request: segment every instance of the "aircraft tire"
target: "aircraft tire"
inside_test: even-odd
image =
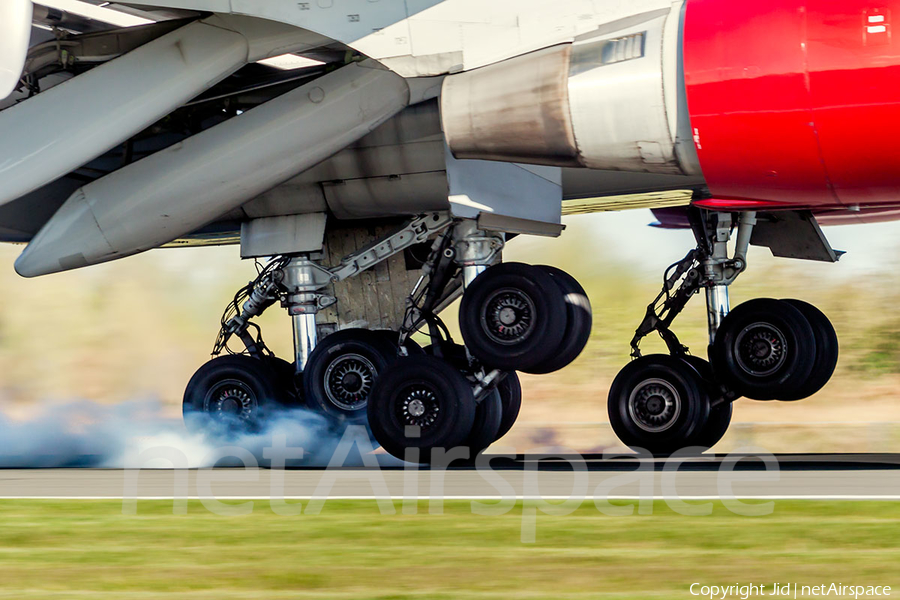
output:
[[[711,407],[708,421],[690,444],[699,447],[705,451],[710,449],[722,439],[730,426],[733,414],[733,402],[727,401]],[[687,355],[682,358],[697,371],[709,391],[711,399],[714,391],[710,388],[716,384],[712,367],[708,361],[696,356]]]
[[[666,355],[649,355],[630,362],[620,371],[609,390],[608,409],[611,426],[621,441],[628,446],[640,451],[646,451],[656,456],[667,456],[679,450],[693,445],[708,421],[710,411],[708,394],[698,373],[691,366],[681,359]]]
[[[540,265],[536,267],[548,273],[563,293],[566,305],[566,326],[561,343],[552,357],[532,368],[529,372],[535,374],[544,374],[554,372],[563,368],[576,359],[589,341],[592,325],[592,309],[586,292],[576,279],[564,271],[552,266]]]
[[[270,410],[284,405],[284,394],[271,367],[262,360],[246,355],[228,355],[214,358],[200,367],[191,378],[186,388],[183,399],[183,414],[186,427],[193,432],[206,432],[211,430],[234,431],[253,431],[260,425]]]
[[[502,402],[498,390],[494,390],[477,405],[474,422],[471,430],[463,445],[469,448],[469,458],[473,460],[497,439],[502,420]]]
[[[378,332],[362,329],[347,329],[333,333],[317,344],[310,356],[303,374],[303,389],[308,407],[339,422],[354,423],[365,423],[367,418],[366,405],[377,379],[397,357],[397,347],[388,340],[386,336]]]
[[[515,371],[509,371],[504,378],[498,385],[497,390],[501,400],[502,416],[500,425],[494,441],[498,440],[507,434],[511,429],[515,423],[520,412],[522,400],[522,390],[521,383],[518,376]]]
[[[715,337],[710,357],[717,376],[739,394],[755,400],[771,400],[796,394],[813,372],[816,358],[816,340],[813,328],[802,312],[789,303],[774,299],[758,298],[739,305],[724,318]]]
[[[299,389],[297,383],[298,378],[295,369],[294,364],[275,356],[270,356],[265,359],[276,378],[277,383],[281,388],[284,393],[284,401],[286,406],[293,407],[305,406],[303,399],[302,389]]]
[[[836,367],[839,355],[839,343],[835,329],[825,314],[813,305],[800,300],[786,299],[782,301],[796,307],[812,326],[816,342],[816,354],[812,372],[805,382],[792,393],[782,393],[779,399],[786,401],[794,401],[804,399],[814,394],[823,388],[828,382],[833,374]]]
[[[503,263],[491,267],[477,277],[464,293],[459,311],[460,329],[466,346],[475,358],[491,368],[529,372],[554,356],[562,341],[566,326],[566,309],[565,296],[549,274],[541,269],[521,263]]]
[[[460,371],[445,361],[426,355],[414,355],[400,358],[387,368],[376,381],[367,406],[369,426],[375,439],[387,452],[400,459],[423,463],[440,462],[443,452],[465,444],[475,424],[476,404],[470,383]]]
[[[372,332],[380,336],[388,343],[392,345],[395,349],[399,349],[398,343],[399,339],[399,332],[388,329],[380,329],[376,330],[372,330]],[[421,346],[410,337],[405,341],[405,346],[409,354],[421,354],[424,352]]]

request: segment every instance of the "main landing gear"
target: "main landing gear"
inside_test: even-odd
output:
[[[442,212],[417,217],[394,234],[344,258],[337,268],[323,268],[309,254],[275,258],[262,269],[256,279],[240,290],[224,314],[213,358],[194,375],[184,395],[185,420],[189,427],[205,431],[218,422],[243,429],[258,427],[268,415],[285,408],[303,407],[326,416],[338,431],[350,424],[367,424],[376,442],[397,457],[417,462],[444,462],[454,459],[471,459],[509,431],[518,416],[522,394],[516,371],[544,374],[564,367],[578,356],[590,336],[591,308],[583,289],[571,276],[553,267],[498,262],[504,243],[503,234],[479,230],[473,220],[454,220]],[[343,329],[318,340],[316,312],[337,302],[324,292],[329,284],[352,276],[425,239],[432,242],[420,276],[407,298],[402,322],[396,330]],[[295,359],[292,364],[274,356],[263,341],[260,330],[251,320],[277,301],[290,312],[294,323]],[[455,344],[438,313],[463,291],[459,325],[466,346]],[[236,355],[227,344],[237,337],[245,347]],[[411,336],[425,333],[429,342],[423,349]]]
[[[838,356],[838,339],[828,319],[816,307],[798,300],[753,299],[729,310],[728,287],[746,267],[746,255],[756,218],[753,212],[739,214],[734,257],[728,258],[727,245],[735,226],[730,213],[703,213],[694,210],[691,219],[698,247],[667,270],[663,290],[650,306],[632,341],[633,361],[618,374],[610,390],[608,404],[610,422],[616,434],[626,445],[658,455],[667,455],[686,447],[710,448],[723,437],[731,421],[732,402],[742,396],[757,400],[801,400],[819,391],[833,375]],[[669,327],[691,297],[702,289],[706,292],[710,341],[708,350],[710,362],[689,354]],[[669,355],[642,356],[639,346],[642,338],[656,330],[667,345]]]
[[[504,240],[478,231],[471,222],[462,222],[446,235],[436,240],[422,277],[410,297],[399,339],[404,340],[415,331],[427,329],[431,342],[423,355],[402,357],[388,367],[376,383],[368,403],[369,424],[376,440],[391,454],[411,461],[441,463],[457,458],[472,458],[510,430],[518,414],[522,392],[515,371],[540,373],[564,367],[576,358],[588,340],[591,325],[590,306],[583,290],[571,277],[553,268],[515,263],[493,264]],[[434,309],[450,281],[461,280],[465,289],[460,307],[460,329],[466,346],[455,345]]]

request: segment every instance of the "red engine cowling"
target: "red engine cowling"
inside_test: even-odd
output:
[[[820,207],[900,205],[900,46],[893,36],[893,18],[900,18],[900,0],[757,0],[751,1],[689,0],[684,24],[683,61],[691,125],[702,171],[716,200],[706,202],[711,207],[746,207],[771,204]]]

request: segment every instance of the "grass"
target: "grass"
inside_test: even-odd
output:
[[[447,502],[443,514],[429,514],[424,502],[415,515],[380,515],[374,501],[329,501],[319,515],[277,516],[262,502],[256,502],[252,515],[236,517],[216,516],[192,501],[187,516],[173,516],[171,502],[141,501],[136,516],[123,516],[119,501],[0,501],[0,597],[29,598],[333,598],[360,599],[601,598],[687,598],[689,584],[775,583],[892,585],[900,589],[898,573],[900,518],[896,503],[777,502],[772,516],[739,517],[717,504],[711,517],[679,516],[659,502],[650,516],[609,517],[588,505],[567,516],[538,515],[535,544],[520,543],[521,509],[500,517],[472,515],[468,502]]]

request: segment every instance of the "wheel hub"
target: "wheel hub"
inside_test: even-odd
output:
[[[346,354],[338,357],[329,365],[324,375],[326,396],[330,402],[342,410],[351,411],[357,411],[365,407],[374,381],[377,376],[377,369],[370,360],[359,354]]]
[[[629,415],[634,423],[643,430],[654,433],[665,431],[674,425],[681,413],[681,399],[679,393],[672,384],[662,379],[654,378],[643,381],[634,389],[629,398],[628,405]]]
[[[507,306],[501,309],[498,315],[498,319],[503,325],[508,326],[515,324],[517,319],[517,315],[516,311],[512,308]]]
[[[346,390],[352,392],[358,392],[362,386],[363,380],[358,373],[353,372],[349,372],[341,379],[341,386]]]
[[[410,401],[407,408],[411,416],[415,418],[421,417],[425,412],[425,406],[423,402],[419,399],[415,399]]]
[[[242,403],[238,399],[234,398],[228,398],[221,402],[218,409],[222,412],[225,412],[237,414],[242,408]]]
[[[406,390],[401,394],[400,415],[402,421],[408,426],[415,426],[426,429],[433,425],[440,415],[440,405],[437,395],[431,390],[423,386],[414,386]]]
[[[736,338],[737,351],[736,356],[739,367],[749,374],[757,376],[765,376],[776,372],[784,363],[787,357],[788,345],[784,334],[776,327],[769,323],[755,323],[744,328]]]
[[[530,335],[534,328],[535,322],[535,306],[531,298],[522,291],[514,288],[505,288],[495,291],[487,300],[481,321],[483,329],[490,339],[500,344],[509,345],[519,343]]]
[[[237,418],[246,421],[252,419],[257,405],[255,394],[245,383],[237,380],[226,380],[214,385],[207,394],[204,403],[207,412],[219,418],[228,420]]]

